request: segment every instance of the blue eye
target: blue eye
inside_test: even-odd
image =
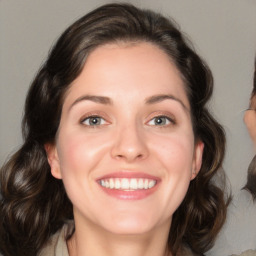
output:
[[[174,123],[171,119],[165,116],[158,116],[156,117],[155,117],[148,122],[148,124],[154,126],[152,125],[157,126],[163,126],[171,124],[169,123]]]
[[[98,116],[91,116],[89,117],[88,117],[83,120],[82,121],[81,123],[88,126],[97,126],[106,124],[105,118],[104,120],[102,117]]]

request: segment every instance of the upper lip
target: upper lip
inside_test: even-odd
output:
[[[121,171],[117,172],[109,173],[98,178],[96,179],[99,180],[113,178],[139,178],[150,179],[158,181],[160,180],[160,178],[143,172],[127,171]]]

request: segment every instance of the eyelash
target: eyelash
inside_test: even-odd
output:
[[[82,118],[80,122],[81,124],[86,126],[90,128],[94,128],[98,126],[99,127],[103,125],[105,125],[109,122],[106,121],[106,119],[99,115],[90,115],[92,114],[88,115],[87,116]],[[101,122],[99,124],[95,124],[89,122],[95,120],[97,119],[99,120],[99,118]],[[89,123],[85,123],[88,121]]]
[[[100,128],[101,126],[109,124],[109,123],[105,118],[100,115],[96,114],[89,114],[87,115],[81,119],[80,123],[85,126],[91,128]],[[158,128],[163,128],[168,127],[172,125],[175,125],[176,123],[175,119],[165,115],[157,115],[150,119],[146,124],[147,124],[150,126],[158,126]],[[94,118],[95,121],[96,119],[100,120],[100,123],[98,124],[92,123]],[[160,123],[156,124],[157,120],[164,119],[164,124]],[[150,122],[154,122],[153,124]],[[89,123],[86,123],[87,122]]]
[[[155,116],[151,119],[150,120],[148,123],[149,125],[154,126],[160,126],[158,127],[162,128],[172,125],[176,124],[175,120],[172,118],[168,116],[164,115],[157,115],[159,116]],[[163,124],[159,123],[161,124],[155,124],[157,123],[151,124],[149,123],[155,120],[156,122],[156,119],[163,119],[163,118],[165,119],[165,123]],[[168,123],[166,125],[166,122],[170,122]]]

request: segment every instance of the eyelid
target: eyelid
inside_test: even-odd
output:
[[[156,111],[156,112],[151,113],[147,119],[149,121],[145,122],[148,123],[153,120],[153,119],[159,117],[157,118],[163,117],[161,118],[165,118],[173,125],[177,123],[175,118],[174,115],[173,115],[169,113],[163,112],[162,111],[160,112]],[[169,126],[167,125],[169,124],[165,125],[165,126]]]
[[[105,125],[110,123],[109,119],[105,113],[100,111],[96,111],[94,112],[89,112],[82,116],[79,121],[80,124],[85,125],[84,123],[86,119],[92,118],[95,117],[101,118],[107,123],[102,125]]]
[[[90,116],[86,118],[82,121],[82,124],[87,126],[89,127],[93,127],[100,126],[108,124],[107,123],[105,119],[99,116]],[[101,120],[99,124],[90,124],[89,122],[89,124],[86,122],[91,120],[89,119],[96,119],[96,118]],[[103,123],[102,121],[103,119]]]

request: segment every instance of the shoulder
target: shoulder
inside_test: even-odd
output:
[[[243,254],[237,255],[233,254],[232,256],[256,256],[256,250],[248,250],[242,253]]]
[[[57,256],[69,256],[66,242],[66,238],[73,226],[73,223],[69,223],[67,224],[66,224],[57,232],[53,235],[52,236],[47,243],[42,249],[39,253],[39,256],[50,256],[48,255]]]
[[[256,213],[256,206],[254,202],[250,193],[246,190],[242,190],[234,194],[233,199],[229,207],[228,215],[227,220],[217,239],[215,244],[213,248],[206,254],[207,256],[224,255],[238,255],[245,251],[249,249],[256,249],[256,223],[255,219]]]

